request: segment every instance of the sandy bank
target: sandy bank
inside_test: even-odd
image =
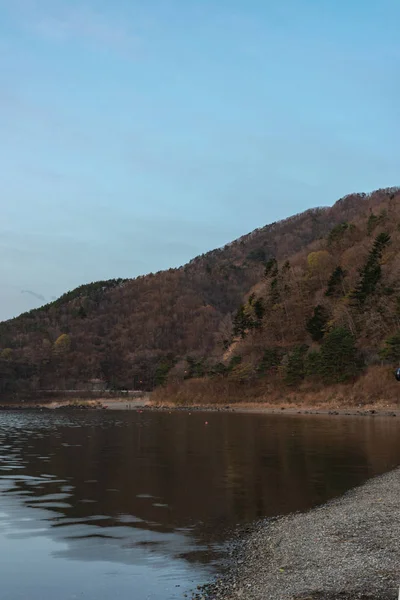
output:
[[[85,398],[78,397],[74,398],[51,400],[41,402],[39,401],[34,402],[30,401],[8,402],[4,401],[0,403],[0,410],[41,410],[75,409],[79,410],[84,409],[98,409],[121,410],[134,410],[143,409],[150,404],[149,394],[144,394],[143,396],[132,398],[128,397],[122,398],[93,398],[89,400]]]
[[[75,406],[79,407],[81,401],[81,405],[91,408],[102,408],[110,410],[133,410],[142,409],[149,405],[149,395],[147,394],[140,397],[134,398],[100,398],[87,401],[77,399],[70,401],[57,401],[50,403],[43,404],[43,407],[53,409],[58,409],[68,407],[72,408]]]
[[[295,514],[271,521],[262,521],[254,525],[246,539],[235,544],[231,568],[224,579],[209,587],[205,598],[224,600],[317,600],[342,600],[359,599],[382,600],[397,599],[400,580],[400,468],[387,474],[376,478],[353,490],[341,498],[303,514]]]

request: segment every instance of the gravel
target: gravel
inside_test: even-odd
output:
[[[223,578],[205,587],[200,594],[193,597],[223,600],[348,600],[352,599],[379,600],[397,600],[400,581],[400,468],[378,477],[355,489],[340,498],[308,512],[256,523],[248,535],[233,543],[232,558],[228,571]]]

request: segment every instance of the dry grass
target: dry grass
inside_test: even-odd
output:
[[[375,406],[380,408],[400,405],[400,383],[395,380],[392,368],[376,366],[370,368],[352,384],[339,384],[330,386],[306,383],[293,390],[278,380],[271,381],[261,380],[254,382],[240,383],[224,378],[213,378],[191,379],[181,383],[171,383],[154,391],[151,398],[152,404],[195,405],[261,404],[269,406],[328,408],[353,408],[359,406],[367,407]]]

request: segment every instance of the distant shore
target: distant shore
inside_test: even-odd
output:
[[[332,403],[322,404],[318,406],[306,406],[301,404],[265,403],[234,403],[226,405],[214,404],[180,405],[169,403],[160,404],[152,401],[151,393],[146,393],[139,397],[131,398],[124,397],[118,398],[95,398],[88,400],[84,398],[62,399],[51,400],[44,402],[0,402],[0,409],[7,410],[34,409],[67,410],[102,409],[122,411],[126,410],[131,411],[138,410],[158,412],[215,412],[246,413],[270,415],[320,415],[343,416],[365,416],[400,417],[400,406],[396,404],[386,404],[382,403],[354,406],[336,406]]]
[[[120,397],[106,398],[102,397],[89,399],[83,397],[50,399],[43,401],[38,400],[34,401],[30,400],[7,402],[6,400],[0,401],[0,410],[33,410],[37,409],[46,410],[95,410],[99,409],[128,410],[141,409],[146,407],[149,402],[149,394],[144,394],[136,398],[126,397]]]
[[[400,468],[387,474],[377,477],[339,498],[306,513],[294,514],[276,519],[260,521],[252,526],[250,532],[233,542],[231,561],[227,572],[223,577],[192,596],[194,600],[200,598],[215,600],[391,600],[397,599],[400,580]]]

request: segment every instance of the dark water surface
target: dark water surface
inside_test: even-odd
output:
[[[50,412],[0,412],[0,575],[2,600],[109,600],[169,600],[183,597],[184,592],[210,579],[221,564],[224,543],[235,525],[262,517],[307,509],[342,493],[373,475],[386,471],[400,463],[400,424],[397,419],[212,413],[89,412],[65,414]]]

